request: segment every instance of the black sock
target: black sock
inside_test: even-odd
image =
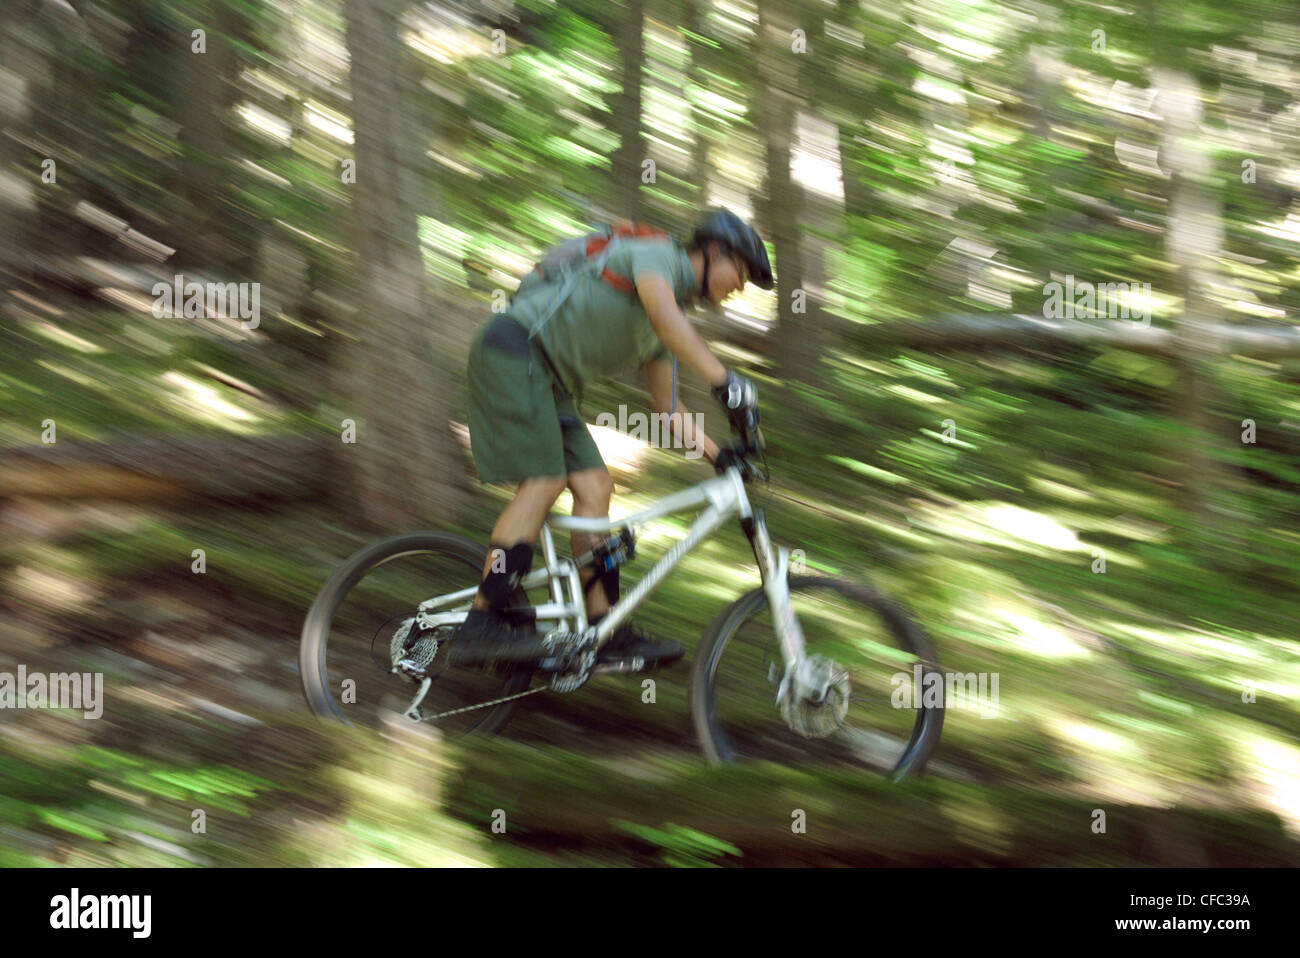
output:
[[[489,568],[480,585],[479,592],[487,602],[490,608],[499,613],[507,606],[520,580],[530,571],[533,559],[533,547],[526,542],[508,546],[493,543],[489,546],[494,566],[500,565],[504,568]]]

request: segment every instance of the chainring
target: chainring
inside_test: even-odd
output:
[[[596,663],[596,654],[594,636],[586,637],[579,633],[567,632],[554,632],[547,636],[546,643],[552,650],[552,656],[559,660],[551,675],[550,684],[553,691],[564,693],[575,691],[588,681]]]

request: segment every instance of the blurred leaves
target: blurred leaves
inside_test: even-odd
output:
[[[662,863],[670,867],[721,867],[714,860],[725,855],[743,857],[743,853],[736,846],[693,829],[670,823],[661,828],[657,828],[614,819],[613,824],[620,830],[659,849]]]

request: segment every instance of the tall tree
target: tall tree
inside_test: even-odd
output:
[[[755,61],[758,65],[758,81],[753,88],[752,107],[763,151],[765,203],[756,204],[759,230],[772,244],[777,276],[778,314],[775,351],[779,358],[778,372],[784,379],[808,383],[812,380],[821,341],[821,306],[820,247],[809,244],[809,206],[805,190],[791,175],[792,150],[796,139],[796,120],[800,105],[800,57],[809,55],[792,51],[792,34],[797,25],[786,9],[771,0],[758,0],[759,22],[754,41]]]
[[[1160,160],[1164,171],[1170,176],[1167,251],[1185,307],[1175,332],[1180,346],[1178,360],[1181,379],[1176,401],[1180,420],[1193,431],[1184,447],[1186,468],[1185,503],[1201,521],[1214,519],[1211,509],[1224,481],[1206,444],[1210,439],[1212,381],[1209,366],[1216,349],[1212,331],[1216,308],[1209,292],[1217,282],[1215,262],[1222,255],[1223,232],[1218,200],[1208,185],[1211,163],[1200,127],[1202,113],[1199,84],[1186,72],[1172,67],[1157,68],[1154,79],[1159,91],[1156,103],[1165,124]]]
[[[709,181],[712,169],[709,152],[713,138],[708,135],[710,124],[705,113],[696,102],[692,100],[691,109],[693,137],[690,178],[693,204],[696,210],[702,210],[707,206],[709,193]],[[684,16],[689,54],[687,74],[689,87],[693,91],[704,89],[707,82],[702,63],[704,55],[704,43],[700,38],[707,36],[707,0],[686,0]]]
[[[406,0],[346,0],[345,12],[354,116],[355,183],[350,185],[355,227],[360,305],[357,341],[342,347],[347,396],[356,412],[355,445],[344,445],[363,516],[374,524],[389,528],[455,518],[463,493],[463,469],[449,425],[450,402],[439,386],[445,379],[418,240],[416,158],[421,155],[401,105],[411,74],[401,68],[406,51],[400,39],[399,19]]]
[[[605,21],[605,27],[618,48],[621,66],[621,85],[619,91],[611,96],[612,123],[620,142],[611,159],[612,201],[623,214],[637,221],[644,218],[646,207],[640,188],[643,162],[646,157],[643,122],[644,0],[628,0],[623,8],[612,8],[618,12]]]
[[[874,89],[865,90],[864,66],[865,52],[857,53],[861,47],[846,41],[834,42],[827,36],[826,46],[828,55],[834,58],[831,69],[816,71],[810,78],[815,84],[819,76],[825,80],[818,84],[837,123],[838,153],[842,174],[846,220],[855,217],[866,217],[870,209],[870,193],[864,184],[861,169],[865,159],[865,151],[859,141],[858,132]],[[848,36],[858,35],[857,26],[860,8],[855,0],[836,0],[836,17]]]
[[[186,27],[204,30],[202,51],[195,49],[193,37],[187,34],[178,39],[190,49],[182,61],[184,73],[184,108],[180,118],[184,123],[179,136],[184,153],[181,199],[188,228],[183,233],[181,259],[206,267],[227,270],[248,259],[247,233],[241,230],[234,214],[238,204],[226,201],[234,170],[238,168],[227,129],[227,116],[237,101],[240,61],[235,42],[245,38],[246,25],[239,7],[231,0],[215,0],[201,6]]]

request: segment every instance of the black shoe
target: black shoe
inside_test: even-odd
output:
[[[629,624],[616,629],[608,641],[597,650],[597,664],[628,663],[632,665],[637,658],[643,660],[643,666],[635,671],[647,670],[669,664],[681,658],[685,650],[681,644],[670,640],[655,640],[648,637],[636,626]]]
[[[497,612],[471,609],[464,622],[447,643],[447,660],[450,665],[481,664],[491,662],[525,662],[539,659],[548,653],[541,635],[534,631],[526,630],[517,631]]]

